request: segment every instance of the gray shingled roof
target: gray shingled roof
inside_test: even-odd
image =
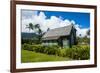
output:
[[[70,35],[71,30],[72,26],[73,25],[69,25],[67,26],[66,26],[58,28],[52,29],[45,33],[43,37],[41,38],[44,40],[57,39],[62,36],[66,36]]]

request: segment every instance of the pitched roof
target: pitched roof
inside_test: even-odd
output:
[[[62,36],[66,36],[70,35],[71,30],[73,25],[69,25],[67,26],[66,26],[58,28],[52,29],[45,33],[43,37],[42,36],[43,40],[44,40],[57,39]]]

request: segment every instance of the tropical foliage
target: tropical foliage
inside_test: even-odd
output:
[[[24,50],[34,51],[35,52],[42,53],[50,55],[56,55],[57,56],[70,58],[74,60],[85,60],[90,58],[90,47],[87,45],[83,45],[85,46],[81,45],[74,46],[71,48],[62,48],[56,45],[54,46],[45,46],[38,44],[40,45],[35,45],[23,44],[22,47]]]
[[[39,40],[37,40],[39,44],[41,43],[41,39],[43,35],[45,32],[41,31],[43,30],[41,29],[39,24],[35,24],[29,23],[30,24],[25,27],[29,29],[30,32],[30,30],[34,30],[34,31],[38,36],[37,35],[38,39]]]

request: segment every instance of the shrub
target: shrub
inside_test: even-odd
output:
[[[63,48],[62,50],[61,48],[58,54],[58,56],[65,57],[66,55],[66,49],[68,48]]]
[[[51,45],[53,46],[45,46],[44,51],[46,54],[57,55],[58,55],[59,50],[59,46],[55,45]]]
[[[51,46],[47,46],[39,45],[35,45],[33,46],[34,50],[34,51],[42,53],[45,53],[51,55],[58,55],[59,50],[59,46],[55,45]]]
[[[86,45],[87,46],[81,46],[77,45],[79,46],[73,46],[72,48],[66,49],[66,56],[76,60],[85,60],[90,58],[90,47]]]
[[[26,50],[33,51],[32,45],[26,44],[26,43],[22,45],[22,49]]]
[[[66,48],[60,49],[60,51],[58,55],[59,56],[64,57],[68,57],[74,60],[85,60],[90,58],[90,47],[87,45],[82,46],[84,45],[76,45],[78,46],[74,46],[71,48]]]
[[[79,49],[80,55],[80,59],[83,60],[91,58],[90,57],[90,47],[88,46],[82,46],[80,51]]]
[[[32,45],[33,49],[33,51],[38,52],[44,53],[45,46],[41,45]]]

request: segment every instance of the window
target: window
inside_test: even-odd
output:
[[[69,47],[68,44],[69,46],[67,38],[64,38],[63,41],[63,47]]]

